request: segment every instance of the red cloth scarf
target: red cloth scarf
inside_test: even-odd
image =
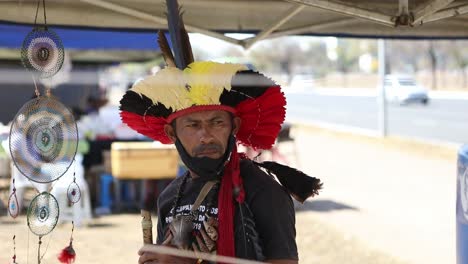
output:
[[[244,202],[245,194],[242,183],[242,179],[240,176],[240,167],[239,153],[237,153],[237,146],[235,145],[232,151],[230,162],[227,164],[222,178],[220,190],[218,196],[218,221],[219,225],[218,230],[219,234],[217,242],[217,254],[224,256],[235,257],[234,228],[234,203],[233,190],[236,190],[237,196],[235,197],[236,201],[241,203]]]

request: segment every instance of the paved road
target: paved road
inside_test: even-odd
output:
[[[431,98],[430,103],[426,106],[419,104],[408,105],[402,106],[394,104],[388,104],[388,134],[393,135],[406,136],[435,141],[459,143],[468,143],[468,100],[464,99],[443,99]],[[333,94],[309,93],[287,93],[288,107],[287,119],[298,119],[313,122],[320,122],[374,131],[378,131],[378,107],[376,97],[371,95],[353,96],[349,96]]]

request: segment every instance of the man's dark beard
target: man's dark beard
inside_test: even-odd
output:
[[[229,159],[230,155],[235,143],[235,138],[232,134],[229,136],[227,148],[225,152],[222,157],[215,159],[207,157],[191,157],[182,145],[178,137],[175,142],[175,145],[183,162],[187,167],[190,170],[201,178],[208,180],[212,180],[217,178],[221,176],[225,165]],[[194,152],[203,152],[207,150],[219,149],[220,147],[214,144],[206,144],[208,145],[203,145],[196,148]]]

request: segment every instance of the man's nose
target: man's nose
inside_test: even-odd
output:
[[[200,130],[199,133],[200,142],[203,144],[208,144],[213,142],[213,135],[212,135],[210,127],[206,125],[203,125]]]

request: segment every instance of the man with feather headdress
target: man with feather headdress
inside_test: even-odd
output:
[[[159,42],[166,61],[167,67],[135,84],[121,99],[121,116],[123,121],[139,133],[166,144],[174,143],[182,160],[189,170],[183,177],[176,178],[161,194],[158,200],[158,231],[157,244],[226,256],[279,263],[298,263],[298,256],[295,235],[295,213],[291,196],[302,202],[309,197],[316,194],[321,187],[321,181],[296,170],[273,162],[256,163],[237,151],[237,145],[241,144],[254,149],[269,149],[274,143],[285,117],[286,100],[280,86],[270,79],[239,64],[226,64],[210,62],[194,62],[188,38],[178,11],[177,1],[167,0],[168,24],[174,51],[173,55],[163,33],[159,32]],[[139,263],[199,263],[204,262],[141,251]]]

